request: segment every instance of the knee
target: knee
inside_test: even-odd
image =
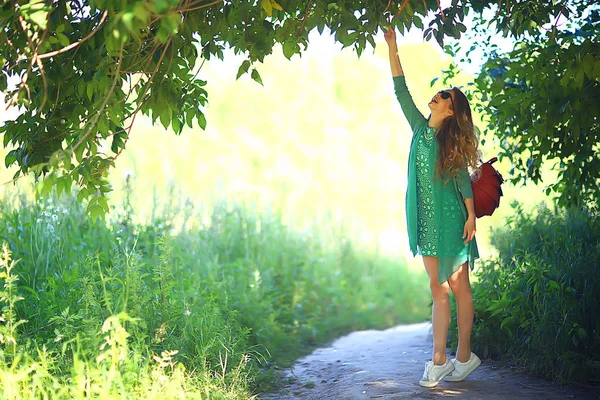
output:
[[[461,279],[461,277],[456,278],[458,279],[450,279],[448,282],[450,288],[455,296],[455,297],[459,297],[464,294],[470,294],[471,292],[471,288],[470,283],[468,279]]]
[[[449,292],[450,290],[448,282],[441,284],[436,281],[431,281],[430,286],[431,294],[434,302],[443,301],[449,301]]]
[[[448,279],[448,283],[450,288],[455,295],[457,294],[470,293],[471,289],[469,275],[468,265],[466,263],[460,268]]]

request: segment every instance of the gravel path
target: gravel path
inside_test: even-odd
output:
[[[371,330],[352,333],[335,341],[330,347],[317,349],[311,354],[297,361],[292,369],[285,371],[291,382],[278,392],[259,396],[260,399],[352,400],[357,399],[436,399],[451,398],[505,400],[530,399],[581,399],[600,400],[600,392],[559,386],[546,381],[517,373],[497,362],[482,359],[482,365],[464,381],[455,383],[443,382],[434,389],[421,388],[417,382],[422,376],[424,364],[431,356],[430,350],[431,342],[429,322],[409,325],[403,325],[382,331]]]

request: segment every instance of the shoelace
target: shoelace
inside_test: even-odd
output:
[[[425,370],[423,375],[423,379],[426,380],[430,379],[429,378],[429,374],[431,370],[433,365],[433,361],[427,361],[425,365]]]

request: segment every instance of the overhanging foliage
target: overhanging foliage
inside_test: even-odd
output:
[[[5,166],[17,165],[19,169],[15,177],[30,173],[43,178],[39,187],[42,195],[55,188],[59,194],[70,190],[73,181],[80,186],[79,200],[88,199],[88,210],[96,217],[108,210],[105,194],[110,191],[106,174],[125,147],[132,126],[139,111],[179,134],[185,125],[206,127],[203,109],[207,102],[206,81],[197,78],[203,61],[214,57],[223,58],[226,47],[246,57],[239,69],[238,76],[248,72],[256,82],[263,82],[256,66],[279,44],[288,58],[303,51],[308,44],[308,33],[315,29],[321,32],[327,28],[338,42],[361,53],[369,43],[374,46],[374,35],[391,21],[401,34],[413,26],[424,29],[424,37],[442,44],[446,35],[458,39],[466,29],[463,20],[470,11],[480,12],[496,5],[495,1],[453,1],[443,8],[437,0],[332,0],[251,0],[179,1],[171,0],[5,1],[0,11],[0,86],[9,104],[20,107],[23,112],[13,121],[8,121],[0,128],[4,144],[12,149],[5,158]],[[594,5],[589,1],[572,1],[576,9],[556,1],[503,1],[500,9],[486,20],[496,23],[491,32],[532,37],[532,44],[538,44],[540,26],[558,15],[585,11]],[[538,121],[526,114],[516,114],[509,108],[510,121],[494,101],[487,104],[484,96],[485,107],[494,114],[489,125],[500,135],[515,131],[517,142],[528,121]],[[591,70],[574,78],[598,93],[597,25],[591,24],[595,30],[589,45],[594,65]],[[505,81],[518,77],[506,77],[499,83],[488,74],[478,80],[480,90],[488,90],[493,100]],[[593,115],[578,126],[585,131],[590,122],[597,127],[597,117]],[[568,120],[548,121],[548,129],[572,122]],[[16,88],[7,87],[12,76],[19,82]],[[530,175],[535,176],[537,163],[533,165]],[[431,21],[426,28],[423,21],[426,17]],[[556,65],[567,68],[562,59]],[[517,146],[513,154],[525,151]],[[552,38],[558,43],[561,33]]]
[[[594,1],[536,2],[511,2],[511,8],[500,9],[498,21],[486,21],[479,17],[473,32],[473,40],[486,51],[487,60],[475,82],[481,100],[479,105],[487,119],[487,130],[495,136],[502,149],[501,156],[508,158],[513,166],[509,176],[513,183],[541,182],[541,171],[543,165],[557,172],[557,180],[547,183],[546,194],[554,192],[560,205],[568,207],[588,207],[598,210],[600,203],[600,77],[600,8]],[[497,31],[515,39],[515,48],[505,53],[486,45]],[[560,7],[558,13],[550,7],[554,4]],[[554,15],[553,19],[542,19],[543,15]]]

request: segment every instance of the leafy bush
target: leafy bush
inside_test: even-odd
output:
[[[5,289],[0,300],[5,308],[0,335],[0,398],[115,398],[121,396],[159,398],[246,398],[250,392],[263,390],[273,383],[272,365],[288,363],[315,345],[353,329],[388,327],[396,323],[417,321],[426,318],[427,291],[425,279],[396,261],[356,249],[341,225],[322,220],[306,231],[295,231],[286,226],[278,214],[221,202],[207,215],[196,212],[190,203],[156,206],[150,224],[135,223],[136,217],[127,203],[108,223],[86,219],[85,209],[69,197],[61,202],[51,199],[32,203],[20,198],[16,207],[9,201],[0,202],[0,239],[8,244],[2,266]]]
[[[541,205],[534,216],[514,204],[515,213],[505,226],[494,231],[492,240],[499,253],[498,259],[483,263],[477,273],[477,282],[473,287],[475,309],[474,348],[484,356],[514,359],[517,365],[533,373],[562,382],[599,383],[600,359],[600,217],[583,210],[551,210]]]

